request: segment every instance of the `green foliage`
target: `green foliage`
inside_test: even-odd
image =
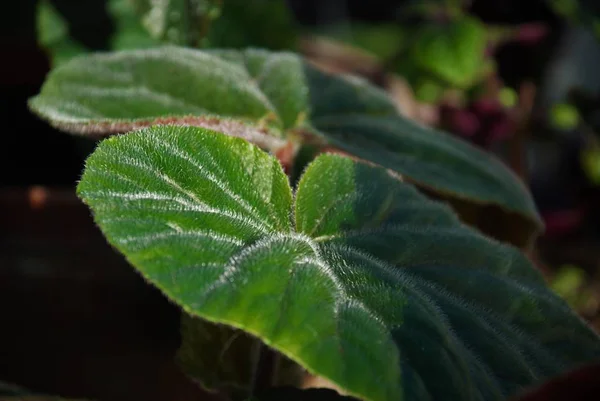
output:
[[[493,61],[484,56],[489,36],[487,27],[476,18],[457,12],[447,22],[431,21],[417,25],[405,24],[359,24],[335,25],[316,33],[321,34],[368,51],[379,59],[383,65],[409,81],[419,102],[437,103],[448,89],[468,90],[480,83],[493,66]],[[427,14],[432,7],[436,10],[433,15],[448,11],[446,5],[424,4],[424,10],[420,10],[417,14]],[[416,3],[417,9],[422,4]]]
[[[328,154],[319,157],[308,166],[293,193],[278,161],[247,142],[195,127],[158,126],[103,141],[88,161],[77,192],[90,207],[105,236],[145,278],[190,314],[245,330],[313,372],[332,381],[351,394],[365,400],[503,400],[523,388],[600,355],[600,341],[547,286],[520,251],[487,239],[461,224],[447,206],[427,199],[388,170]]]
[[[57,66],[80,54],[84,53],[88,50],[70,37],[68,25],[65,20],[52,5],[48,0],[42,0],[38,2],[36,18],[36,29],[40,46],[50,55],[52,64]]]
[[[462,220],[503,241],[526,247],[542,226],[528,190],[500,161],[454,137],[406,120],[388,95],[361,79],[325,74],[291,53],[259,50],[194,50],[189,47],[242,47],[295,48],[298,33],[284,0],[110,0],[108,7],[117,28],[110,45],[116,49],[139,49],[68,59],[85,49],[68,39],[68,25],[47,2],[41,3],[38,15],[40,41],[60,65],[49,76],[40,94],[28,102],[32,110],[55,126],[74,133],[106,135],[136,131],[103,140],[88,160],[77,190],[106,237],[146,280],[182,308],[182,345],[176,358],[187,374],[205,386],[240,400],[350,400],[333,391],[278,388],[256,393],[258,350],[267,346],[285,356],[276,370],[276,384],[297,384],[305,369],[332,382],[346,393],[366,401],[503,400],[564,371],[600,356],[600,340],[548,286],[521,252],[468,228]],[[448,88],[467,90],[478,84],[489,68],[484,56],[487,43],[486,26],[460,12],[459,2],[447,2],[448,22],[422,25],[408,35],[399,27],[368,28],[350,40],[390,61],[398,59],[398,45],[407,57],[400,70],[406,72],[420,99],[436,103]],[[554,290],[571,302],[580,276],[566,275],[554,281]],[[561,125],[578,123],[568,110],[555,110]],[[507,104],[514,100],[509,92],[500,94]],[[324,154],[328,149],[351,156]],[[454,209],[427,196],[448,201]],[[279,160],[251,143],[278,155]],[[188,47],[162,46],[165,42]]]
[[[192,47],[214,48],[219,47],[233,48],[256,47],[271,49],[292,49],[296,47],[299,32],[292,15],[284,0],[191,0],[107,0],[107,10],[115,25],[115,30],[109,41],[109,49],[114,50],[145,49],[170,44]],[[90,51],[69,37],[68,22],[54,9],[49,0],[40,0],[36,15],[38,41],[51,57],[55,66]],[[89,19],[95,18],[90,14]]]
[[[130,0],[142,23],[152,39],[162,42],[178,45],[198,47],[208,32],[210,23],[219,16],[222,0]]]
[[[155,47],[161,44],[160,39],[155,39],[150,36],[139,17],[135,7],[135,1],[131,0],[108,0],[107,5],[107,10],[115,24],[115,31],[110,39],[110,45],[111,49],[120,50],[146,48]]]
[[[280,130],[289,127],[306,112],[306,95],[302,79],[302,67],[291,53],[270,54],[251,50],[240,63],[229,61],[230,56],[237,59],[236,53],[226,52],[219,57],[210,53],[181,48],[164,47],[155,49],[103,54],[77,59],[51,73],[40,95],[30,102],[31,107],[58,127],[77,132],[117,132],[126,131],[138,125],[154,123],[161,117],[165,123],[170,117],[175,122],[185,122],[176,119],[191,116],[201,116],[205,125],[222,123],[215,117],[236,119],[240,123],[255,124],[254,132],[250,132],[250,125],[241,127],[242,134],[266,136],[267,127]]]
[[[375,56],[383,62],[393,59],[409,42],[410,34],[399,24],[381,23],[373,24],[358,22],[343,24],[336,24],[328,25],[322,28],[315,29],[310,33],[327,37],[367,51]]]
[[[221,16],[212,26],[207,36],[207,46],[213,48],[232,48],[241,49],[247,47],[257,47],[275,50],[287,50],[296,48],[299,30],[285,0],[224,0]]]
[[[583,149],[580,153],[580,164],[585,175],[591,184],[596,186],[600,186],[600,147],[596,144],[590,144],[589,146]]]
[[[584,308],[589,301],[594,298],[589,288],[583,288],[586,280],[586,272],[577,266],[569,265],[565,265],[560,268],[552,279],[551,288],[559,295],[568,302],[571,306],[577,310]]]
[[[579,123],[580,118],[579,113],[576,107],[572,105],[565,103],[558,103],[553,106],[551,110],[550,119],[551,124],[556,128],[562,130],[570,130],[576,128]]]
[[[424,71],[454,87],[467,89],[473,85],[482,78],[486,65],[484,58],[484,53],[487,42],[485,26],[479,21],[472,17],[464,16],[444,25],[435,24],[425,25],[420,28],[411,50],[412,59],[416,66]]]
[[[519,100],[517,92],[513,89],[509,87],[503,87],[499,92],[498,97],[500,102],[504,107],[508,108],[512,108],[517,105]]]
[[[499,225],[509,225],[508,234],[497,237],[522,246],[535,236],[541,224],[531,197],[520,181],[497,159],[448,134],[423,127],[399,115],[394,104],[385,93],[359,79],[338,77],[320,72],[291,53],[272,53],[257,50],[237,51],[202,51],[171,47],[156,49],[101,54],[77,59],[56,69],[50,74],[39,95],[30,101],[31,109],[54,125],[71,132],[104,134],[127,131],[154,124],[198,125],[245,138],[275,152],[283,147],[286,140],[303,143],[307,138],[324,146],[333,146],[358,157],[390,168],[425,188],[452,200],[468,201],[473,209],[494,205],[508,215]]]

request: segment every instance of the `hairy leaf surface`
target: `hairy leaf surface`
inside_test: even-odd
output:
[[[358,398],[371,401],[424,400],[503,400],[521,389],[600,355],[600,340],[546,285],[519,250],[488,239],[462,225],[446,205],[429,200],[388,170],[332,155],[319,156],[306,170],[294,195],[277,160],[245,141],[198,128],[160,126],[105,140],[88,160],[77,192],[93,210],[96,221],[112,245],[121,251],[139,272],[191,315],[243,329],[307,368],[311,372],[324,377]]]
[[[72,132],[110,134],[157,124],[196,125],[241,137],[272,151],[284,148],[285,139],[315,138],[324,146],[332,145],[362,159],[390,168],[437,196],[452,202],[464,220],[496,238],[521,246],[527,245],[540,230],[542,225],[530,195],[518,179],[497,159],[445,133],[424,128],[399,115],[391,99],[382,91],[357,78],[345,78],[324,73],[302,62],[300,58],[290,53],[279,53],[256,50],[238,51],[218,50],[202,51],[172,47],[101,54],[74,60],[53,71],[38,96],[29,101],[31,108],[54,125]]]

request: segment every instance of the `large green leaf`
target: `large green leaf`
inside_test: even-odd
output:
[[[306,169],[294,196],[278,161],[245,141],[195,127],[158,126],[103,141],[89,159],[77,192],[91,208],[105,236],[147,280],[190,314],[247,331],[316,374],[323,376],[356,397],[372,401],[423,400],[501,400],[523,388],[600,355],[600,339],[544,284],[544,280],[517,249],[494,242],[462,225],[447,206],[429,200],[388,170],[332,155],[321,155]]]
[[[497,159],[447,134],[421,127],[399,115],[395,105],[384,92],[357,78],[344,78],[320,72],[291,53],[273,53],[259,50],[235,51],[217,50],[201,51],[173,47],[101,54],[74,60],[52,71],[40,94],[30,101],[31,108],[54,125],[72,132],[105,133],[123,132],[154,124],[198,125],[245,138],[273,151],[284,147],[285,136],[296,142],[299,138],[316,137],[323,146],[332,145],[361,158],[393,169],[436,195],[452,201],[466,221],[494,237],[522,246],[527,245],[542,225],[529,193],[519,180]]]

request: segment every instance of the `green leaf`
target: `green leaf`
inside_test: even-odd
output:
[[[498,160],[459,139],[442,132],[431,129],[397,116],[377,117],[362,115],[351,115],[343,118],[332,116],[313,121],[314,125],[330,143],[348,153],[379,164],[401,174],[425,189],[441,195],[471,201],[473,207],[498,204],[526,219],[523,223],[526,228],[523,238],[515,235],[514,230],[507,228],[508,234],[503,240],[520,242],[519,245],[524,245],[530,240],[532,232],[537,232],[541,224],[535,205],[523,184]],[[515,224],[514,216],[504,223],[511,226]],[[502,233],[501,227],[497,227],[496,235]]]
[[[486,45],[486,35],[485,26],[475,18],[466,16],[442,26],[435,24],[423,26],[418,34],[412,47],[412,60],[423,70],[428,71],[452,85],[466,90],[478,81],[482,76],[482,71],[485,66],[484,59],[484,53]]]
[[[464,220],[496,238],[521,246],[527,246],[543,225],[530,194],[519,179],[499,160],[462,140],[443,132],[428,128],[398,115],[392,102],[383,92],[356,79],[332,76],[311,68],[306,72],[312,108],[310,123],[320,138],[347,153],[396,171],[428,192],[452,203]]]
[[[447,206],[429,200],[388,170],[332,155],[322,155],[309,166],[300,181],[294,199],[286,177],[277,160],[242,140],[194,127],[158,126],[103,141],[88,160],[77,192],[91,208],[105,236],[145,278],[190,314],[246,331],[318,375],[325,377],[352,395],[371,401],[424,400],[503,400],[523,388],[600,355],[600,340],[545,284],[543,278],[517,249],[494,242],[461,225]]]
[[[100,54],[74,60],[56,69],[51,73],[38,96],[30,100],[30,108],[57,127],[73,132],[104,134],[122,132],[155,124],[196,125],[242,137],[264,148],[276,151],[284,146],[286,138],[292,141],[316,137],[323,146],[332,145],[361,158],[390,168],[438,196],[451,201],[465,221],[478,227],[487,234],[520,246],[528,245],[542,225],[530,195],[517,178],[497,159],[447,134],[423,128],[399,115],[396,106],[384,92],[358,78],[333,76],[311,67],[292,53],[275,53],[257,50],[238,51],[228,50],[201,51],[172,47]]]
[[[282,131],[303,120],[308,110],[308,92],[302,81],[303,73],[301,61],[291,53],[270,53],[250,50],[240,54],[223,52],[212,53],[173,47],[162,47],[153,49],[118,52],[81,57],[52,71],[39,95],[29,101],[30,108],[54,125],[65,130],[78,133],[118,133],[154,124],[196,125],[212,128],[245,138],[272,150],[283,145],[277,138]],[[236,63],[229,60],[227,54],[236,59]]]
[[[115,25],[115,30],[110,40],[110,48],[115,50],[138,49],[156,47],[162,44],[160,40],[152,37],[143,25],[141,20],[136,11],[136,2],[131,0],[109,0],[107,3],[107,9]]]

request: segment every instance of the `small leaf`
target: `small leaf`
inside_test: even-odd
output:
[[[49,54],[53,65],[59,65],[67,61],[76,56],[86,52],[85,47],[71,38],[69,34],[68,23],[52,5],[48,0],[42,0],[37,4],[36,21],[36,29],[39,43]]]
[[[426,400],[503,400],[521,389],[600,355],[600,340],[546,285],[542,277],[518,250],[490,240],[460,224],[448,207],[427,199],[388,170],[332,155],[319,156],[307,169],[299,182],[294,202],[288,181],[277,160],[242,140],[193,127],[159,126],[103,141],[89,159],[77,192],[91,208],[103,233],[139,272],[191,315],[244,330],[355,397],[369,401]]]
[[[485,26],[475,18],[466,16],[445,25],[425,25],[417,35],[412,49],[412,55],[415,63],[426,71],[430,72],[452,85],[466,90],[482,77],[482,69],[484,65],[484,53],[486,45],[486,37]]]

